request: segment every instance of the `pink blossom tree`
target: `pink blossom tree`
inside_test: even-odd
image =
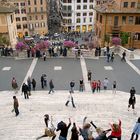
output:
[[[35,47],[36,50],[43,50],[47,49],[50,45],[50,42],[48,41],[42,41],[38,43],[37,43]]]
[[[63,44],[64,47],[71,48],[78,46],[75,42],[71,41],[64,41]]]
[[[116,46],[121,45],[121,39],[118,37],[113,37],[112,40],[112,44]]]
[[[18,42],[15,47],[17,51],[22,51],[27,49],[29,47],[27,45],[22,42]]]

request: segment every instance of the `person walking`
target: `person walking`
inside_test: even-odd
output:
[[[128,106],[128,112],[131,105],[132,106],[133,112],[134,114],[135,112],[135,108],[136,100],[135,95],[131,96],[130,95]]]
[[[70,92],[73,93],[74,93],[74,89],[75,83],[73,79],[70,83]]]
[[[46,52],[43,52],[43,60],[46,61]]]
[[[44,75],[42,73],[41,80],[41,86],[43,90],[44,88]]]
[[[48,94],[50,94],[52,92],[54,92],[53,88],[54,90],[54,85],[52,79],[51,79],[49,83],[50,90],[49,90]]]
[[[45,134],[37,138],[36,139],[36,140],[40,139],[44,137],[52,137],[52,140],[54,140],[56,136],[55,132],[55,128],[53,124],[53,121],[52,116],[50,121],[49,116],[50,115],[46,114],[44,116],[45,118],[44,119],[46,126],[45,130]]]
[[[44,86],[47,87],[47,75],[45,74],[43,74],[44,82]]]
[[[34,78],[32,80],[32,87],[35,92],[36,86],[36,82]]]
[[[133,86],[130,90],[130,96],[132,96],[136,94],[136,91],[134,87]]]
[[[31,94],[31,83],[32,85],[31,79],[32,78],[28,77],[27,82],[29,94],[30,97]]]
[[[109,83],[108,78],[105,78],[103,82],[103,86],[104,90],[108,90],[107,89]]]
[[[73,123],[73,126],[71,130],[72,134],[71,132],[71,139],[69,140],[79,140],[79,134],[78,136],[79,132],[78,131],[75,123]]]
[[[140,117],[139,117],[133,129],[133,132],[132,132],[130,140],[139,140],[138,139],[138,138],[140,134]],[[136,135],[135,139],[134,138],[135,134]]]
[[[92,89],[92,93],[94,93],[97,87],[97,84],[95,79],[91,84]]]
[[[67,137],[68,131],[71,125],[71,121],[69,117],[69,124],[67,126],[66,123],[63,122],[63,125],[61,127],[57,127],[57,130],[55,131],[59,131],[60,130],[61,131],[59,136],[59,140],[67,140]]]
[[[13,104],[14,110],[17,117],[19,115],[19,111],[18,106],[19,108],[18,98],[17,100],[16,96],[13,96],[14,103]]]
[[[29,99],[29,93],[28,95],[29,89],[29,88],[27,84],[23,83],[22,88],[22,93],[24,93],[24,97],[25,99]]]
[[[69,102],[71,102],[74,109],[75,108],[77,107],[75,106],[72,94],[71,90],[69,93],[70,93],[68,97],[68,99],[65,104],[65,106],[68,106]]]
[[[11,84],[13,89],[15,93],[15,95],[18,91],[17,92],[18,86],[17,82],[14,76],[12,79],[12,80]]]
[[[121,136],[122,132],[121,127],[121,120],[119,120],[119,124],[114,124],[116,123],[110,124],[111,126],[111,134],[112,135],[108,136],[108,140],[113,140],[113,138],[117,138],[117,140],[121,140]]]
[[[84,88],[84,84],[83,79],[80,79],[79,82],[79,91],[82,92],[83,92]]]
[[[97,82],[97,92],[100,92],[101,88],[101,81],[99,79]]]
[[[93,73],[89,70],[87,74],[88,80],[90,82],[91,82],[92,74]]]
[[[108,52],[107,55],[107,62],[110,62],[110,52]]]
[[[114,55],[115,55],[113,51],[111,54],[111,62],[115,61],[114,60]]]
[[[112,88],[112,92],[115,93],[116,93],[116,83],[117,85],[116,81],[113,81]]]
[[[126,51],[125,50],[122,54],[122,56],[121,61],[125,61],[126,63],[126,58],[125,60],[126,55]]]

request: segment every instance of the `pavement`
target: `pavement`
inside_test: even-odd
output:
[[[0,128],[0,140],[35,140],[39,136],[43,135],[45,127],[44,118],[44,114],[48,114],[53,116],[53,122],[55,127],[57,127],[57,123],[62,120],[68,123],[68,118],[71,118],[71,121],[76,123],[77,127],[82,127],[82,121],[85,116],[87,116],[87,122],[93,121],[97,126],[102,128],[105,130],[110,128],[109,123],[118,123],[119,118],[122,122],[122,140],[129,140],[135,123],[140,115],[140,102],[138,102],[140,99],[140,95],[136,95],[137,100],[135,114],[131,108],[129,112],[127,109],[129,96],[129,93],[119,91],[115,94],[110,91],[106,91],[106,92],[102,90],[100,93],[93,93],[95,94],[84,92],[80,92],[76,91],[73,95],[74,101],[77,108],[72,108],[71,103],[66,108],[65,103],[69,94],[68,91],[57,91],[53,94],[49,94],[45,91],[33,91],[29,99],[24,99],[20,92],[16,95],[19,101],[19,109],[20,113],[19,116],[15,117],[15,113],[11,112],[13,108],[13,101],[12,96],[15,95],[13,91],[6,91],[0,92],[0,121],[1,119]],[[71,126],[68,133],[68,139],[70,139],[71,131],[72,126]],[[93,132],[93,136],[96,137],[97,135],[94,128],[92,128]],[[57,132],[57,136],[55,140],[59,140],[58,139],[59,132]],[[42,138],[42,140],[48,140],[51,138]],[[82,140],[81,135],[79,140]]]
[[[120,61],[120,57],[116,55],[113,63],[107,63],[105,57],[101,57],[97,59],[86,59],[81,57],[80,59],[67,58],[63,59],[56,58],[48,59],[44,63],[43,59],[26,59],[16,60],[12,58],[0,58],[0,111],[0,117],[1,121],[0,126],[0,140],[33,140],[37,137],[44,134],[44,130],[45,126],[43,118],[44,114],[48,114],[53,115],[55,127],[59,121],[63,120],[67,122],[69,117],[73,120],[71,121],[76,123],[78,127],[82,127],[82,119],[86,116],[88,117],[88,121],[93,120],[97,126],[107,129],[110,128],[109,123],[112,122],[118,122],[118,118],[122,120],[122,131],[123,133],[122,140],[129,140],[134,125],[140,115],[140,85],[139,87],[140,79],[140,60],[127,61],[126,63]],[[19,106],[20,114],[17,118],[11,111],[13,108],[13,101],[12,97],[15,95],[11,88],[11,80],[14,76],[16,77],[19,86],[19,90],[23,82],[26,82],[28,76],[34,77],[37,82],[37,91],[33,92],[29,100],[25,100],[22,94],[21,97],[21,89],[16,95],[19,101]],[[97,80],[99,79],[102,81],[105,77],[109,77],[109,82],[108,91],[101,90],[101,93],[92,94],[90,84],[87,80],[87,71],[90,69],[92,72],[92,78]],[[41,90],[40,77],[42,73],[46,73],[49,80],[53,79],[55,87],[55,93],[48,95],[48,88]],[[69,82],[74,79],[76,83],[75,90],[76,90],[73,95],[76,106],[76,110],[70,106],[65,108],[65,103],[67,99],[69,88]],[[136,110],[135,114],[132,110],[128,111],[127,109],[129,96],[129,91],[132,86],[135,86],[136,90]],[[85,82],[85,91],[82,93],[78,92],[79,86],[79,80],[82,76]],[[115,79],[117,82],[117,90],[118,90],[116,94],[112,93],[112,83]],[[96,133],[93,128],[93,136],[96,137]],[[69,129],[69,138],[71,133],[71,128]],[[49,138],[42,138],[42,140],[46,140]],[[82,140],[81,136],[79,140]],[[55,139],[58,140],[58,137]],[[57,135],[59,134],[57,131]]]

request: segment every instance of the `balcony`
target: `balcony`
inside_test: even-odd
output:
[[[121,30],[121,26],[112,26],[111,28],[113,33],[119,33]]]

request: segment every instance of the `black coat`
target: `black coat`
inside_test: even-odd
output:
[[[23,84],[22,88],[22,92],[28,92],[29,91],[29,87],[25,84]]]

